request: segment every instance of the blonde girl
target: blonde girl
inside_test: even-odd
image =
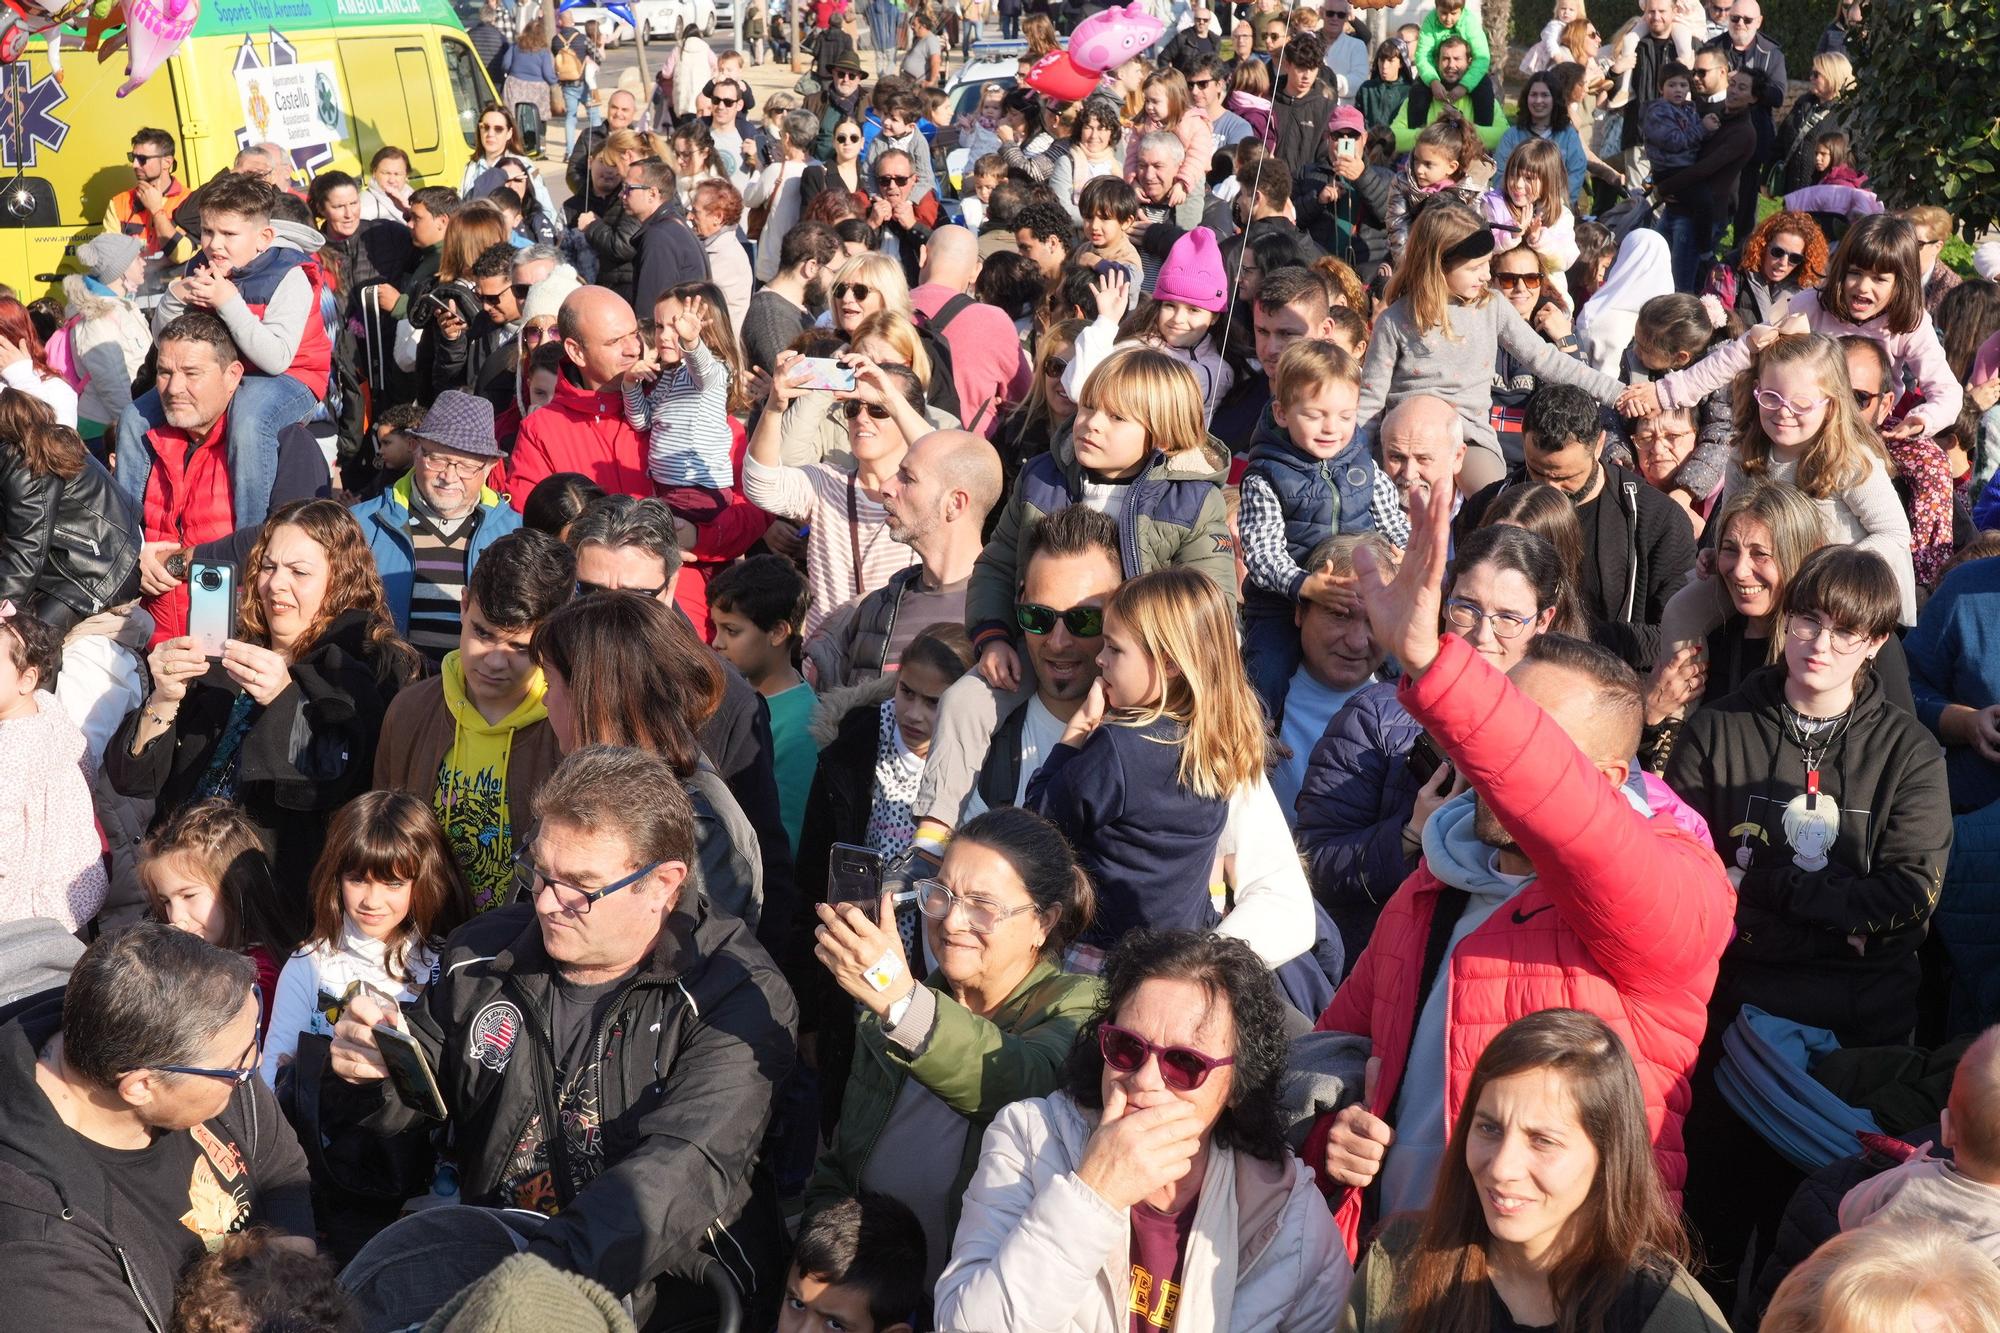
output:
[[[1071,425],[1077,406],[1062,384],[1078,334],[1085,327],[1083,321],[1074,319],[1055,322],[1042,333],[1035,353],[1031,382],[1025,399],[1009,417],[1001,435],[1002,459],[1020,459],[1040,450],[1057,430]]]
[[[862,318],[879,310],[888,309],[910,318],[913,312],[907,281],[897,260],[878,251],[850,258],[837,272],[828,287],[827,314],[833,327],[849,337]]]
[[[1571,193],[1560,148],[1551,140],[1531,138],[1519,144],[1509,156],[1499,183],[1483,197],[1486,214],[1493,225],[1496,251],[1507,249],[1518,243],[1529,246],[1543,261],[1545,268],[1558,282],[1579,257],[1574,214],[1566,205]]]
[[[880,364],[899,364],[909,367],[918,380],[928,385],[932,371],[932,362],[915,325],[910,318],[892,309],[883,309],[866,316],[849,331],[848,342],[851,349]]]
[[[1470,209],[1442,203],[1424,209],[1411,227],[1405,259],[1384,295],[1388,306],[1377,320],[1368,346],[1358,417],[1372,433],[1386,404],[1413,393],[1442,398],[1458,411],[1468,447],[1459,478],[1468,495],[1504,476],[1507,467],[1489,419],[1494,364],[1501,346],[1539,381],[1578,385],[1605,404],[1618,400],[1620,382],[1555,349],[1523,320],[1508,300],[1495,300],[1489,285],[1493,239],[1488,220]]]
[[[1814,334],[1779,335],[1755,355],[1753,373],[1740,378],[1733,387],[1737,451],[1726,471],[1720,508],[1727,513],[1734,495],[1763,479],[1790,483],[1806,495],[1820,512],[1826,538],[1832,543],[1857,545],[1878,554],[1892,570],[1901,600],[1901,624],[1914,624],[1916,606],[1910,523],[1889,475],[1887,453],[1853,400],[1844,351],[1834,339]],[[1670,600],[1662,616],[1662,641],[1668,652],[1701,640],[1722,621],[1730,603],[1706,551],[1697,562],[1698,576]]]
[[[1832,1238],[1790,1272],[1778,1288],[1760,1326],[1762,1333],[1867,1333],[1887,1329],[1923,1329],[1935,1333],[1980,1333],[2000,1326],[2000,1272],[1980,1249],[1939,1223],[1914,1226],[1862,1226]]]
[[[1205,190],[1213,147],[1212,129],[1206,116],[1191,106],[1186,78],[1178,69],[1164,68],[1149,75],[1142,84],[1140,112],[1133,122],[1133,132],[1126,138],[1125,173],[1128,180],[1134,177],[1138,163],[1138,148],[1141,137],[1149,131],[1163,130],[1175,133],[1186,153],[1166,202],[1174,207]]]
[[[400,1003],[419,997],[446,936],[472,914],[467,879],[427,802],[407,793],[377,790],[360,795],[335,814],[323,852],[312,873],[313,930],[300,949],[285,963],[273,1002],[262,1067],[267,1085],[276,1087],[279,1070],[293,1061],[301,1034],[329,1036],[348,1000],[365,989]]]
[[[1210,929],[1220,920],[1208,889],[1232,794],[1262,781],[1267,753],[1263,712],[1248,684],[1236,644],[1234,609],[1211,580],[1189,568],[1148,573],[1123,584],[1105,607],[1098,680],[1029,786],[1027,803],[1063,830],[1100,890],[1099,915],[1081,939],[1080,963],[1091,964],[1090,949],[1109,950],[1128,931],[1140,928]]]

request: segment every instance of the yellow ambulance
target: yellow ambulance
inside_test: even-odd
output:
[[[73,248],[99,229],[112,195],[133,185],[129,137],[142,126],[165,128],[178,145],[178,179],[191,189],[229,167],[241,146],[272,141],[288,150],[299,181],[327,168],[359,173],[377,149],[393,144],[410,154],[413,184],[458,184],[474,138],[479,107],[493,95],[491,82],[447,0],[204,0],[193,33],[147,82],[122,99],[113,95],[126,76],[123,51],[102,62],[64,35],[61,79],[50,71],[44,44],[36,40],[22,59],[0,68],[0,279],[27,298],[52,292],[61,272],[74,270]]]

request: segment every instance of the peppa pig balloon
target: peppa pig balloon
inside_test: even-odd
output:
[[[128,51],[127,77],[115,92],[121,99],[141,86],[179,47],[193,29],[199,12],[199,0],[122,0],[126,29],[122,40]]]
[[[1045,54],[1031,67],[1024,80],[1027,85],[1051,99],[1062,102],[1078,101],[1092,94],[1101,79],[1101,71],[1083,69],[1077,66],[1067,51],[1057,50]]]
[[[1125,7],[1102,10],[1081,21],[1072,32],[1067,51],[1073,63],[1079,68],[1101,72],[1114,69],[1135,56],[1143,54],[1165,30],[1162,22],[1145,11],[1140,2]]]

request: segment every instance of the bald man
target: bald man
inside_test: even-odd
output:
[[[1472,458],[1458,411],[1447,401],[1430,395],[1414,395],[1400,399],[1384,413],[1378,428],[1379,464],[1395,486],[1406,512],[1413,510],[1413,495],[1420,484],[1434,486],[1457,480],[1460,495],[1471,494],[1505,475],[1504,461],[1495,451],[1478,450],[1479,458]]]
[[[656,490],[646,468],[646,443],[626,421],[622,392],[626,374],[638,360],[641,351],[637,317],[623,298],[606,287],[581,286],[566,299],[558,311],[556,328],[565,354],[553,401],[524,420],[508,465],[504,487],[513,508],[520,512],[535,484],[554,473],[577,472],[589,477],[607,492],[650,497]]]
[[[958,396],[960,422],[966,429],[991,437],[1004,410],[1024,397],[1031,383],[1031,369],[1012,318],[997,307],[980,302],[971,296],[981,265],[976,235],[961,226],[942,226],[931,232],[925,249],[920,283],[910,294],[921,321],[944,340],[951,353],[954,386]]]
[[[1364,1100],[1318,1123],[1301,1157],[1322,1171],[1351,1248],[1357,1238],[1363,1188],[1379,1184],[1381,1215],[1426,1206],[1456,1113],[1487,1040],[1509,1023],[1546,1008],[1578,1009],[1594,1015],[1620,1036],[1638,1069],[1656,1161],[1676,1195],[1687,1177],[1681,1125],[1721,952],[1732,931],[1735,893],[1710,844],[1677,827],[1671,806],[1654,811],[1646,782],[1633,780],[1633,758],[1644,720],[1643,686],[1635,672],[1602,648],[1555,633],[1538,636],[1510,675],[1504,675],[1461,636],[1439,634],[1453,494],[1442,484],[1413,497],[1412,533],[1404,562],[1391,579],[1365,547],[1355,554],[1358,588],[1373,637],[1404,669],[1398,698],[1470,788],[1441,805],[1423,826],[1423,859],[1385,905],[1368,945],[1319,1021],[1318,1029],[1362,1035],[1373,1043]]]
[[[925,434],[909,446],[896,473],[880,488],[890,537],[912,548],[920,558],[859,602],[824,619],[804,650],[817,666],[819,691],[876,678],[897,666],[908,643],[926,627],[939,622],[964,623],[966,585],[983,545],[984,522],[1003,494],[1003,471],[997,451],[983,437],[961,429]]]

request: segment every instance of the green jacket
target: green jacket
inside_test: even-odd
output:
[[[1230,462],[1230,450],[1211,435],[1204,449],[1171,455],[1154,452],[1142,473],[1131,482],[1118,522],[1122,577],[1127,579],[1172,566],[1189,566],[1209,575],[1233,607],[1238,599],[1235,570],[1235,544],[1229,530],[1224,489]],[[1027,461],[970,578],[966,598],[966,624],[977,649],[998,638],[1014,638],[1014,603],[1033,532],[1043,518],[1084,499],[1085,471],[1074,458],[1067,426],[1055,436],[1048,451]]]
[[[1412,1215],[1392,1220],[1366,1252],[1349,1290],[1349,1298],[1338,1327],[1338,1333],[1422,1333],[1405,1325],[1405,1311],[1400,1307],[1405,1275],[1400,1270],[1416,1240],[1421,1219]],[[1667,1290],[1643,1325],[1637,1328],[1607,1328],[1605,1333],[1728,1333],[1728,1324],[1710,1298],[1684,1269],[1676,1264]]]
[[[881,1020],[864,1011],[857,1025],[857,1045],[834,1138],[817,1163],[803,1198],[806,1216],[859,1191],[863,1172],[886,1126],[906,1078],[911,1076],[972,1123],[950,1192],[952,1226],[956,1226],[959,1204],[978,1161],[984,1132],[993,1117],[1009,1103],[1053,1094],[1078,1032],[1100,1003],[1103,988],[1097,977],[1063,973],[1047,960],[1038,963],[989,1020],[973,1013],[951,998],[937,974],[925,986],[936,1007],[930,1033],[914,1056],[887,1038]],[[896,1145],[897,1151],[922,1151],[921,1145]]]

